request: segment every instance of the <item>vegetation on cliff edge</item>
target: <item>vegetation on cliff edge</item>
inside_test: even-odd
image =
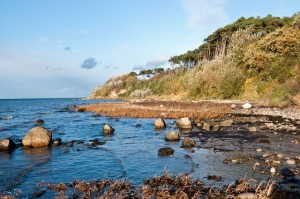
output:
[[[188,52],[182,55],[171,57],[170,60],[172,67],[166,70],[149,70],[141,71],[139,75],[133,72],[127,74],[112,78],[103,85],[93,90],[91,98],[104,97],[152,97],[184,99],[245,99],[249,100],[262,99],[266,100],[274,104],[285,102],[300,91],[300,14],[299,13],[291,17],[280,18],[269,15],[263,18],[240,18],[234,23],[219,29],[205,39],[203,44],[197,49]],[[149,78],[140,78],[141,75],[147,75]]]

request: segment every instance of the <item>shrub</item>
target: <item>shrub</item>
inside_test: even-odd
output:
[[[241,89],[245,81],[245,77],[242,73],[238,68],[232,68],[228,70],[227,70],[221,78],[220,82],[219,83],[220,95],[221,93],[222,98],[227,99],[240,95]]]
[[[138,89],[140,90],[136,90],[130,94],[130,97],[146,97],[150,95],[152,95],[152,93],[151,89]]]

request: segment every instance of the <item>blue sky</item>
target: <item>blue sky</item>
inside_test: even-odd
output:
[[[80,1],[76,0],[10,0],[0,2],[0,98],[70,97],[85,97],[89,95],[92,89],[102,84],[111,77],[120,74],[127,73],[135,69],[166,65],[169,57],[197,48],[202,42],[204,38],[220,27],[233,22],[242,16],[265,16],[269,14],[276,16],[290,16],[299,11],[300,1],[296,0],[255,0],[249,1],[229,0],[96,0]]]

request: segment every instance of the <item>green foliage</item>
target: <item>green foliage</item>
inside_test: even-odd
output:
[[[289,92],[288,92],[287,88],[286,88],[282,86],[278,86],[280,87],[277,87],[273,89],[271,94],[271,98],[270,102],[274,104],[279,104],[285,101],[291,97]]]
[[[219,87],[221,96],[225,99],[229,99],[235,97],[236,97],[241,94],[240,93],[242,87],[245,81],[245,77],[239,69],[236,68],[228,70],[226,72],[222,77],[220,81],[220,85]]]
[[[186,98],[193,99],[209,99],[222,98],[227,99],[231,98],[254,99],[262,98],[269,101],[274,104],[281,103],[287,100],[300,91],[300,14],[297,14],[290,18],[280,18],[269,15],[263,18],[256,17],[240,18],[235,22],[217,30],[206,38],[204,43],[197,49],[178,56],[174,56],[170,58],[171,64],[177,64],[181,66],[174,69],[167,69],[165,72],[163,68],[149,69],[140,71],[139,75],[154,75],[149,79],[138,79],[136,73],[132,72],[128,74],[111,79],[102,86],[93,91],[93,96],[109,96],[113,91],[116,92],[120,91],[122,97],[135,97],[158,96]]]

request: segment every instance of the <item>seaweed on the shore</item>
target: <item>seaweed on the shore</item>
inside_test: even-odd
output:
[[[72,183],[64,184],[65,183],[53,184],[38,184],[37,189],[46,188],[48,193],[54,193],[56,199],[69,198],[97,198],[101,199],[110,198],[115,198],[119,199],[124,198],[181,198],[183,199],[188,198],[228,198],[226,199],[243,197],[247,196],[253,198],[288,198],[299,197],[300,193],[296,190],[281,189],[280,183],[273,180],[258,182],[253,179],[246,180],[244,179],[238,180],[232,184],[221,187],[217,187],[210,185],[206,185],[197,178],[194,182],[189,175],[180,174],[178,175],[172,175],[166,172],[160,176],[156,176],[146,180],[142,186],[135,186],[126,180],[105,180],[83,181],[76,180]],[[0,198],[18,198],[18,195],[1,193]]]

